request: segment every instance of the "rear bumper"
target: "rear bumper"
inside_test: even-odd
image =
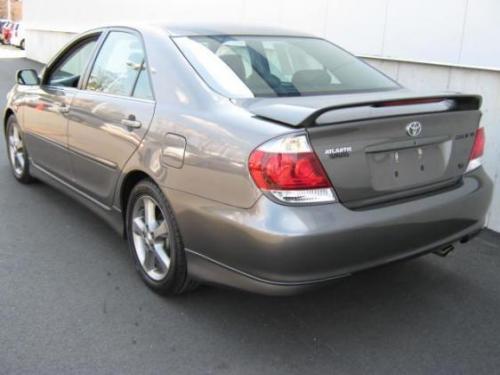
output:
[[[320,285],[364,269],[419,255],[442,248],[465,237],[475,234],[483,228],[493,189],[492,182],[481,168],[464,177],[462,185],[454,188],[393,205],[361,210],[351,210],[340,204],[302,207],[292,207],[277,204],[262,196],[252,209],[242,209],[231,207],[190,196],[175,196],[178,192],[167,192],[174,207],[187,250],[189,271],[192,276],[203,281],[222,284],[267,294],[289,294]]]

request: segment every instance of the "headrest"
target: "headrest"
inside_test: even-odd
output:
[[[310,69],[308,70],[302,70],[298,71],[293,75],[292,80],[292,84],[300,91],[301,88],[319,88],[327,86],[331,84],[331,78],[329,74],[325,70],[321,69]]]
[[[243,60],[241,56],[237,54],[226,54],[219,56],[220,59],[233,70],[233,71],[240,79],[244,80],[246,79],[246,75],[245,68],[243,62]]]

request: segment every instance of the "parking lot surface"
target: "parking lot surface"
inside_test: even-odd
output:
[[[10,174],[3,140],[0,153],[0,374],[363,374],[497,374],[500,367],[500,235],[488,231],[444,258],[432,255],[359,274],[342,280],[328,288],[295,297],[273,298],[206,286],[187,296],[169,299],[158,296],[145,287],[135,272],[124,241],[89,211],[57,191],[41,183],[25,186],[18,184]],[[15,70],[38,65],[24,59],[0,59],[0,106],[5,106],[5,94],[13,83]]]

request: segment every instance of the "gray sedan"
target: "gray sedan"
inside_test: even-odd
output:
[[[80,35],[62,49],[40,73],[30,70],[19,71],[15,87],[9,92],[4,118],[8,154],[14,177],[23,184],[38,179],[54,185],[94,211],[127,239],[135,265],[144,282],[158,293],[181,294],[201,283],[214,283],[267,294],[289,294],[322,285],[364,269],[432,252],[444,255],[458,242],[466,241],[482,230],[492,193],[492,183],[481,167],[485,132],[479,127],[481,97],[455,93],[416,93],[405,88],[342,49],[321,38],[279,29],[155,24],[98,28]]]

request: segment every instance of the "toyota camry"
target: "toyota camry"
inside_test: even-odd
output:
[[[120,25],[89,30],[73,39],[39,72],[27,69],[17,72],[17,83],[9,93],[3,120],[12,174],[22,184],[37,179],[57,187],[95,212],[127,239],[137,271],[148,286],[165,295],[181,294],[201,283],[218,284],[266,294],[289,294],[315,287],[372,267],[429,253],[447,254],[457,242],[467,241],[483,228],[492,193],[492,183],[480,164],[486,137],[480,123],[481,96],[449,92],[412,92],[331,42],[300,32],[261,27],[153,24],[136,26]]]

